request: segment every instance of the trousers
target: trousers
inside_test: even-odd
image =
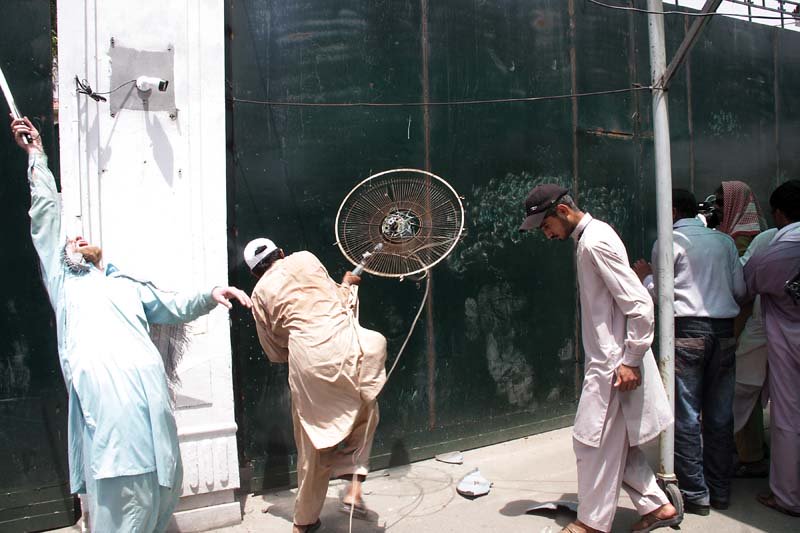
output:
[[[640,515],[646,515],[670,501],[658,485],[654,472],[650,467],[642,450],[637,446],[630,446],[625,421],[615,390],[612,394],[599,447],[588,446],[573,438],[573,447],[577,462],[578,484],[578,520],[591,527],[606,532],[610,531],[616,511],[621,486],[625,489]]]
[[[368,462],[379,417],[378,405],[374,401],[361,407],[357,415],[351,432],[336,446],[323,449],[316,449],[303,428],[295,409],[292,408],[294,433],[298,456],[297,472],[298,488],[294,512],[294,523],[298,525],[313,525],[319,517],[327,494],[328,484],[331,477],[353,476],[366,476],[369,470]]]
[[[717,319],[685,317],[675,319],[675,471],[684,500],[700,505],[709,505],[711,500],[728,504],[734,463],[733,403],[735,383],[735,340],[733,332],[733,319]]]

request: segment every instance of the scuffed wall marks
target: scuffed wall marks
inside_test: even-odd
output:
[[[491,178],[486,185],[473,186],[466,200],[466,235],[460,244],[447,259],[448,266],[461,275],[471,269],[480,268],[495,273],[506,268],[501,262],[503,254],[514,253],[514,247],[524,239],[545,239],[540,233],[521,234],[518,229],[523,219],[524,210],[523,205],[529,191],[534,187],[543,183],[557,183],[566,186],[568,178],[562,177],[534,176],[526,171],[518,174],[509,173],[503,178]]]
[[[535,370],[526,360],[524,352],[517,346],[518,333],[513,316],[526,306],[526,298],[513,295],[510,283],[482,286],[476,299],[471,297],[465,300],[465,317],[467,337],[471,340],[481,344],[485,351],[486,362],[489,374],[497,385],[498,393],[504,396],[511,406],[535,408],[534,396]]]
[[[734,113],[722,110],[714,112],[711,116],[711,120],[709,127],[712,137],[728,137],[730,136],[739,137],[741,128]]]
[[[637,207],[631,204],[631,195],[624,190],[602,186],[590,186],[584,192],[578,202],[579,207],[593,216],[611,225],[619,233],[631,223],[632,216],[631,211]]]
[[[4,354],[0,360],[0,398],[19,397],[25,396],[28,392],[30,387],[31,375],[29,356],[29,347],[27,341],[23,338],[19,338],[11,341],[10,346],[10,351]]]
[[[571,266],[571,246],[549,244],[540,232],[520,233],[519,228],[524,216],[523,204],[530,190],[537,185],[553,182],[568,186],[568,177],[535,174],[523,171],[491,179],[484,183],[473,185],[465,199],[467,234],[447,261],[448,270],[465,290],[463,302],[463,329],[465,337],[463,349],[452,355],[480,373],[486,382],[485,402],[498,406],[498,410],[513,413],[536,412],[540,406],[573,402],[571,384],[574,367],[574,348],[571,325],[574,314],[574,278]],[[597,193],[612,210],[620,210],[602,194]],[[554,292],[564,298],[551,299]]]

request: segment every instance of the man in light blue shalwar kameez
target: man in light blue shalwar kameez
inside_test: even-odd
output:
[[[88,494],[90,523],[94,532],[159,532],[165,530],[179,497],[182,481],[182,470],[177,431],[162,357],[149,336],[150,324],[171,324],[187,322],[209,312],[219,303],[231,308],[230,298],[236,298],[244,305],[251,306],[248,296],[234,287],[216,287],[211,291],[187,294],[160,291],[151,283],[139,281],[124,274],[111,265],[101,270],[101,251],[80,237],[67,239],[62,229],[60,199],[37,131],[27,119],[12,120],[12,131],[18,144],[28,153],[28,177],[31,193],[31,236],[41,262],[42,274],[56,318],[60,362],[69,398],[68,445],[71,491]],[[31,137],[28,143],[23,142],[23,135]]]

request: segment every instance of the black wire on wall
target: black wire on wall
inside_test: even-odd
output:
[[[231,101],[235,103],[269,106],[308,107],[413,107],[436,106],[464,106],[544,101],[587,97],[605,95],[627,93],[639,91],[650,91],[653,86],[644,86],[636,84],[628,88],[580,93],[574,93],[558,95],[538,96],[510,98],[467,100],[422,102],[298,102],[248,99],[235,97],[230,97]]]

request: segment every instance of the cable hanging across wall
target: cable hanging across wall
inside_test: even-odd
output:
[[[408,107],[445,106],[462,106],[530,102],[577,98],[626,93],[641,91],[650,91],[654,87],[635,84],[627,88],[579,93],[538,96],[490,99],[444,101],[422,102],[299,102],[268,100],[259,100],[240,98],[233,96],[228,99],[235,103],[269,106],[302,107]]]

